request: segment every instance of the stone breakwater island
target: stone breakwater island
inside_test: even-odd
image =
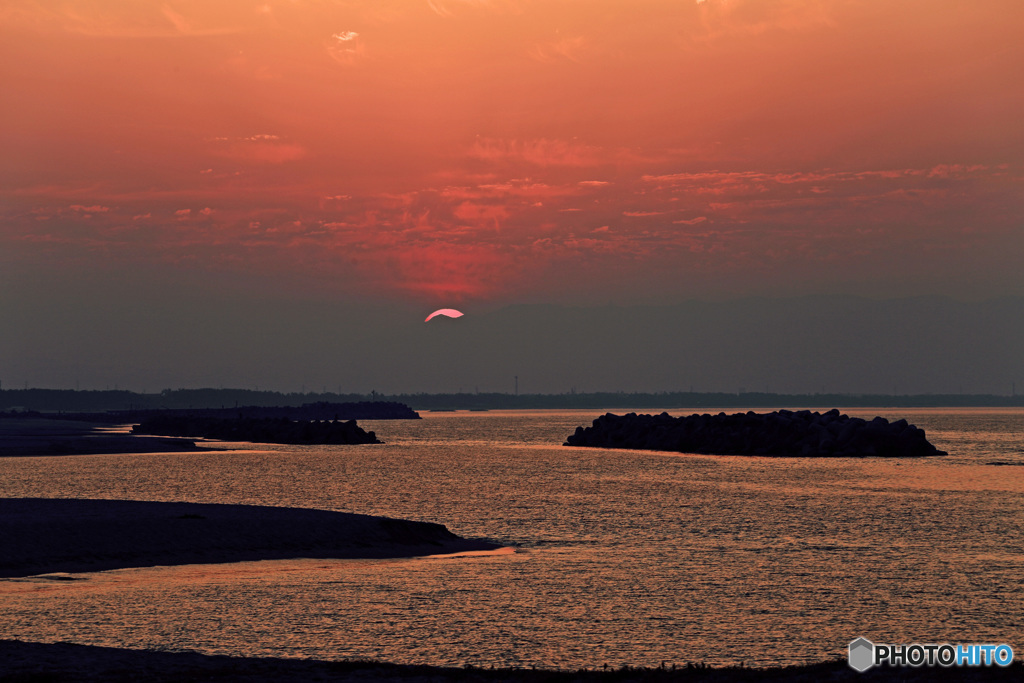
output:
[[[870,420],[845,415],[834,409],[824,413],[782,410],[761,414],[753,412],[730,414],[696,414],[685,417],[673,417],[665,413],[654,415],[630,413],[622,416],[609,413],[595,419],[591,427],[578,427],[563,445],[572,446],[667,451],[698,454],[791,457],[918,457],[947,455],[928,442],[924,431],[902,419],[892,422],[880,416]]]
[[[440,524],[313,509],[243,505],[89,499],[0,498],[0,536],[3,540],[3,551],[0,555],[0,577],[20,577],[61,572],[90,572],[124,568],[190,564],[206,564],[296,558],[329,559],[386,558],[495,550],[502,546],[490,542],[459,537]]]
[[[86,413],[40,412],[33,410],[0,411],[0,457],[81,455],[219,450],[216,446],[199,446],[192,440],[199,438],[241,442],[291,444],[345,445],[382,443],[373,431],[367,432],[358,426],[356,419],[391,420],[420,419],[420,415],[405,404],[385,401],[341,403],[318,402],[294,406],[250,406],[210,409],[140,409]],[[130,433],[122,433],[119,429],[127,425],[134,425]]]
[[[284,417],[248,418],[227,418],[181,415],[155,415],[132,427],[132,434],[215,439],[223,441],[237,441],[299,445],[321,444],[332,445],[381,444],[374,431],[365,431],[354,421],[322,420],[298,421]]]

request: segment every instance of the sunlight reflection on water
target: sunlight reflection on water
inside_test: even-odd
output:
[[[1024,411],[932,411],[899,412],[923,429],[947,457],[913,461],[740,458],[560,447],[576,426],[589,423],[599,411],[455,413],[429,414],[421,421],[363,423],[388,443],[382,446],[330,447],[269,446],[230,452],[0,459],[0,495],[11,496],[120,498],[314,507],[442,522],[459,535],[492,539],[518,547],[516,554],[349,561],[302,560],[122,570],[85,575],[85,581],[10,580],[0,582],[0,637],[227,654],[328,658],[376,658],[408,663],[570,667],[675,662],[786,664],[842,657],[847,643],[858,635],[889,642],[1015,642],[1024,621],[1022,526],[1024,519]]]

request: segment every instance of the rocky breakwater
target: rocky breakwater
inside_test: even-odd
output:
[[[639,415],[632,413],[621,416],[609,413],[596,419],[590,428],[578,427],[563,445],[609,448],[669,451],[706,454],[796,457],[918,457],[947,454],[928,442],[924,431],[902,419],[892,422],[880,416],[870,420],[845,415],[834,409],[824,413],[782,410],[764,414],[752,412],[731,414],[696,414],[686,417],[673,417],[665,413],[658,415]]]
[[[226,441],[243,441],[263,443],[295,444],[382,444],[373,431],[367,432],[358,426],[355,420],[345,421],[295,421],[284,418],[226,418],[174,415],[158,415],[147,418],[132,428],[132,434],[145,434],[216,439]]]

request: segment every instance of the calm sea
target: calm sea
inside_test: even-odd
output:
[[[780,665],[844,657],[847,642],[860,635],[876,642],[1007,642],[1024,653],[1024,410],[854,410],[848,414],[909,418],[950,456],[917,461],[746,458],[568,448],[560,445],[577,425],[588,425],[600,411],[516,411],[425,413],[422,421],[362,423],[388,443],[382,446],[302,447],[237,445],[243,449],[227,452],[0,459],[0,496],[84,497],[298,506],[438,521],[462,536],[490,538],[515,548],[515,552],[456,557],[346,561],[304,560],[123,570],[88,574],[80,581],[0,580],[0,638],[238,655],[336,659],[373,658],[402,663],[559,667],[685,663]]]

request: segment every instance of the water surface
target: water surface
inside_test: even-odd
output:
[[[590,423],[597,411],[516,411],[425,413],[423,421],[361,422],[388,443],[381,446],[253,446],[222,452],[0,459],[0,495],[214,502],[310,507],[442,522],[459,535],[492,539],[513,546],[517,552],[450,557],[346,561],[303,560],[122,570],[79,575],[74,582],[35,578],[0,582],[0,637],[252,656],[383,659],[401,663],[560,667],[686,663],[781,665],[843,657],[847,643],[860,634],[878,642],[1009,642],[1020,653],[1024,628],[1024,410],[875,411],[856,409],[849,414],[909,418],[950,456],[922,460],[749,458],[570,448],[559,445],[578,425]]]

